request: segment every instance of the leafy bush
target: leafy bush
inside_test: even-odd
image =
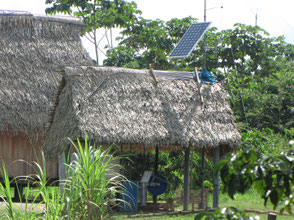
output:
[[[269,155],[262,155],[252,148],[251,150],[241,152],[234,154],[230,154],[223,160],[219,162],[216,168],[216,171],[220,170],[220,176],[224,186],[223,188],[223,192],[227,192],[233,200],[235,193],[243,193],[250,188],[254,186],[256,190],[264,200],[264,205],[266,205],[269,200],[274,206],[275,209],[279,203],[282,205],[281,212],[286,211],[291,214],[291,207],[294,203],[294,149],[277,156]]]
[[[260,130],[253,130],[245,131],[241,134],[242,136],[242,146],[243,150],[247,150],[251,148],[257,149],[256,150],[260,153],[266,155],[278,155],[282,152],[290,149],[289,140],[289,135],[283,135],[280,133],[274,133],[274,131],[268,128]],[[290,129],[289,132],[290,134]]]

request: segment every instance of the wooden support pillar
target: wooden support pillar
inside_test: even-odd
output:
[[[73,155],[70,150],[70,146],[69,146],[66,151],[59,155],[58,158],[58,166],[59,184],[61,195],[64,191],[64,187],[65,181],[67,177],[66,168],[66,164],[70,164],[71,162],[75,160],[73,156]]]
[[[143,167],[142,165],[143,171],[144,172],[146,168],[145,169],[146,165],[146,146],[144,143],[143,150],[143,162],[142,160],[143,164]]]
[[[213,208],[217,209],[218,207],[219,209],[219,171],[214,178],[213,187]],[[220,146],[217,146],[214,150],[214,166],[217,166],[215,165],[219,162],[220,156]]]
[[[184,172],[184,205],[183,209],[184,211],[188,211],[189,201],[189,195],[190,191],[189,186],[189,164],[190,150],[188,146],[185,149]]]
[[[123,145],[121,145],[120,148],[120,156],[121,156],[120,160],[120,164],[121,168],[120,171],[121,175],[123,175],[124,177],[125,173],[124,167],[125,167],[123,156],[122,158],[123,152]]]
[[[158,172],[158,164],[159,150],[158,146],[156,146],[155,158],[154,169],[154,174],[157,174]],[[154,204],[157,203],[157,196],[155,195],[153,195],[153,202]]]
[[[267,220],[276,220],[277,218],[277,214],[273,213],[270,213],[269,211],[268,215]]]
[[[64,191],[64,184],[66,177],[66,171],[64,158],[64,154],[60,154],[58,158],[58,167],[59,179],[60,193],[62,194]]]
[[[201,209],[204,209],[205,208],[204,193],[204,183],[205,177],[204,173],[206,172],[204,172],[205,166],[205,149],[206,148],[202,147],[202,166],[200,174],[201,172],[201,201],[199,205],[200,210]]]

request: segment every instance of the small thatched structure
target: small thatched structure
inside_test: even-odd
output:
[[[69,67],[65,68],[57,97],[56,104],[51,115],[50,124],[45,139],[45,152],[48,157],[55,158],[68,146],[68,141],[63,137],[77,138],[83,138],[86,132],[92,141],[104,145],[116,144],[120,146],[124,145],[139,146],[159,146],[166,150],[170,150],[177,146],[193,146],[204,147],[209,150],[217,147],[234,149],[240,143],[240,136],[233,122],[232,112],[226,100],[226,93],[219,84],[211,85],[202,85],[201,92],[204,98],[204,104],[201,105],[199,94],[196,84],[193,80],[174,80],[161,74],[158,85],[150,75],[149,70],[139,70],[105,67],[84,67]]]
[[[80,38],[80,32],[83,26],[81,21],[73,19],[43,16],[35,16],[26,12],[22,12],[0,11],[0,103],[0,159],[6,163],[10,176],[29,174],[33,170],[24,164],[9,166],[9,164],[17,159],[24,159],[28,161],[34,160],[33,143],[38,155],[40,152],[40,148],[43,143],[46,122],[48,121],[48,117],[49,111],[52,107],[57,93],[57,89],[61,76],[56,72],[60,67],[83,64],[93,64],[88,54],[82,46]],[[49,175],[57,177],[57,166],[51,163],[48,168],[50,170]]]

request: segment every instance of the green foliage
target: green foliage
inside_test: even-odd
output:
[[[94,45],[95,49],[96,57],[95,61],[96,65],[99,65],[99,49],[99,44],[103,37],[99,41],[96,30],[100,28],[110,29],[116,27],[125,28],[136,22],[137,18],[136,16],[142,12],[137,9],[137,6],[135,2],[128,2],[124,0],[46,0],[46,4],[50,4],[50,6],[46,9],[46,13],[51,14],[62,13],[69,14],[82,19],[85,25],[82,34],[87,34],[86,38]]]
[[[285,135],[283,135],[280,133],[276,133],[272,130],[269,128],[264,128],[266,129],[258,130],[251,130],[245,131],[241,134],[242,138],[242,147],[245,151],[246,150],[253,148],[261,154],[266,155],[275,155],[277,156],[282,152],[290,149],[289,140],[289,136]]]
[[[278,156],[267,155],[267,156],[262,155],[253,149],[244,151],[234,154],[230,154],[223,160],[218,163],[216,170],[220,170],[220,176],[224,186],[223,188],[223,192],[227,192],[232,199],[236,193],[243,193],[250,188],[254,186],[254,187],[263,199],[265,206],[269,199],[275,208],[284,201],[284,204],[280,211],[286,211],[291,214],[291,205],[293,205],[294,187],[293,189],[294,179],[294,151],[291,150]]]
[[[64,197],[63,193],[62,195],[59,190],[55,191],[50,191],[48,185],[49,187],[48,180],[46,170],[46,160],[43,152],[41,152],[41,161],[38,161],[38,157],[36,162],[35,160],[32,165],[35,169],[36,174],[31,175],[27,177],[28,180],[32,180],[32,184],[37,188],[36,193],[34,193],[32,204],[35,205],[37,199],[41,198],[42,202],[40,203],[45,206],[46,219],[50,219],[55,220],[60,219],[60,216],[62,216],[62,212],[64,208],[64,202],[63,204]],[[28,203],[28,197],[30,193],[30,182],[27,189],[28,191],[26,195],[27,199],[26,200],[26,207]]]
[[[213,212],[202,212],[199,214],[195,216],[194,220],[232,220],[236,219],[241,220],[259,220],[259,217],[257,216],[248,216],[245,212],[238,209],[234,207],[223,207],[225,208],[218,209]]]
[[[285,131],[284,131],[287,137],[292,140],[293,138],[294,140],[294,127],[290,129],[285,129]]]
[[[1,182],[0,184],[0,188],[4,193],[5,199],[2,197],[0,198],[4,200],[5,204],[6,213],[5,216],[9,219],[15,219],[17,215],[16,211],[14,209],[14,204],[13,206],[11,191],[9,177],[7,173],[5,168],[5,164],[3,162],[3,167],[1,171],[1,175],[3,176],[4,180],[4,186]],[[19,211],[18,209],[17,211]]]
[[[189,17],[181,19],[173,19],[166,22],[158,19],[156,20],[150,20],[141,18],[129,27],[121,32],[122,36],[119,40],[121,40],[118,47],[109,49],[107,53],[108,58],[104,61],[104,65],[111,66],[131,67],[142,68],[147,68],[149,63],[153,63],[155,69],[172,69],[176,68],[176,63],[167,59],[167,57],[173,48],[192,23],[196,21],[196,19]]]
[[[86,0],[46,0],[46,4],[50,4],[51,6],[46,9],[46,13],[50,14],[63,13],[68,14],[72,14],[77,17],[83,18],[86,27],[85,31],[90,32],[99,28],[104,27],[110,28],[115,27],[126,27],[133,23],[136,19],[136,14],[142,13],[138,10],[135,2],[128,2],[124,0],[94,0],[90,1]]]
[[[294,86],[293,88],[294,77],[293,73],[294,69],[294,64],[289,62],[284,64],[283,70],[272,74],[268,76],[259,77],[254,75],[247,77],[248,82],[243,84],[243,98],[247,119],[248,127],[260,130],[269,128],[276,133],[284,134],[286,129],[290,129],[294,127]],[[238,85],[234,86],[234,83],[229,83],[228,86],[230,97],[230,102],[236,117],[239,122],[246,123],[244,119],[244,114],[241,101],[240,103],[240,94],[238,91]],[[229,75],[230,79],[235,76]],[[282,65],[278,63],[276,64]]]
[[[44,155],[42,153],[42,162],[43,168],[37,162],[30,165],[35,166],[36,170],[36,174],[31,176],[23,177],[17,177],[11,181],[16,181],[17,192],[21,200],[20,204],[25,208],[21,210],[19,206],[12,202],[12,197],[10,184],[8,175],[5,168],[5,166],[3,163],[2,175],[4,178],[4,185],[0,184],[0,189],[4,192],[5,200],[2,198],[4,201],[6,209],[3,215],[8,219],[28,219],[48,219],[52,220],[56,219],[60,219],[61,214],[63,207],[62,198],[59,192],[55,193],[49,193],[47,189],[48,189],[46,175],[46,163]],[[25,200],[22,199],[20,193],[19,188],[17,184],[17,180],[23,180],[24,177],[27,181],[28,179],[27,192],[25,195]],[[34,184],[37,188],[36,192],[33,197],[32,201],[29,202],[29,195],[31,190],[30,185]],[[37,208],[44,204],[44,211]],[[41,197],[43,202],[36,202],[36,200]]]
[[[242,84],[246,76],[257,75],[267,75],[277,70],[273,67],[274,63],[274,59],[277,55],[285,53],[280,45],[286,46],[287,45],[283,40],[283,38],[270,38],[268,33],[260,27],[241,24],[235,24],[233,29],[224,30],[217,34],[217,38],[222,45],[219,49],[219,57],[221,60],[221,65],[226,67],[229,71],[232,70],[237,70],[240,77]]]
[[[270,38],[267,32],[259,27],[255,26],[254,27],[241,24],[236,24],[234,28],[218,32],[216,28],[211,28],[206,35],[206,45],[213,48],[217,39],[217,60],[213,50],[207,50],[206,56],[207,68],[215,71],[219,68],[225,68],[225,72],[235,75],[234,71],[238,71],[239,79],[235,82],[238,87],[242,83],[248,83],[248,77],[254,76],[268,76],[281,68],[276,61],[290,61],[294,56],[294,46],[286,43],[282,37]],[[196,67],[202,67],[204,57],[203,54],[203,42],[200,42],[189,58],[174,61],[166,58],[187,30],[191,24],[198,20],[191,17],[180,19],[172,19],[166,22],[159,20],[149,20],[141,18],[135,23],[132,24],[126,29],[121,32],[122,37],[118,38],[120,42],[117,48],[110,49],[107,54],[109,58],[105,60],[105,65],[114,66],[127,66],[131,63],[136,62],[140,68],[146,68],[149,63],[153,63],[156,69],[181,69],[192,70]],[[127,60],[123,55],[122,49],[129,55]]]

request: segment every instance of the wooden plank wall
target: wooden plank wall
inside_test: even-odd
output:
[[[36,160],[36,154],[38,157],[41,164],[41,148],[43,139],[36,141],[35,140],[33,144],[26,136],[20,135],[15,136],[7,134],[0,134],[0,167],[2,167],[2,163],[4,162],[9,175],[9,177],[13,177],[27,175],[35,173],[34,168],[23,162],[18,160],[23,160],[31,163]],[[57,162],[47,161],[46,166],[47,174],[47,178],[58,178],[58,166]],[[36,153],[35,155],[34,151],[34,147]]]

